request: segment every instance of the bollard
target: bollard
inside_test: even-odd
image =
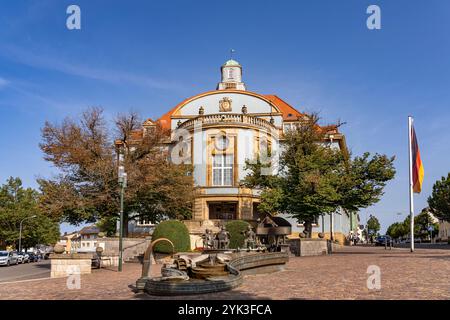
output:
[[[97,256],[99,265],[99,269],[101,269],[102,265],[102,256],[103,248],[99,246],[96,249]]]

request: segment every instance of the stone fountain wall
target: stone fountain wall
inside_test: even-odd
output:
[[[51,278],[66,277],[70,275],[77,274],[91,274],[91,266],[92,262],[93,254],[87,253],[60,254],[55,253],[50,255],[51,265]]]
[[[313,256],[326,255],[332,252],[331,244],[329,240],[323,239],[298,238],[288,239],[288,244],[290,245],[290,249],[293,254],[297,256]]]

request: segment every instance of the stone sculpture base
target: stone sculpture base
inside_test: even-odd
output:
[[[297,256],[313,256],[326,255],[332,252],[329,241],[325,239],[296,238],[292,239],[289,239],[288,242],[290,246],[290,249],[293,254]]]
[[[70,275],[77,274],[91,274],[91,267],[93,255],[94,254],[88,253],[58,254],[54,253],[49,256],[51,263],[51,278],[66,277]]]

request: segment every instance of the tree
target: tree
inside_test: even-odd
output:
[[[434,223],[432,217],[429,212],[428,208],[424,208],[421,213],[414,217],[414,235],[416,238],[425,239],[439,232],[439,223]],[[395,222],[394,224],[390,225],[386,233],[394,238],[401,238],[410,235],[410,222],[411,220],[409,214],[402,222]],[[429,229],[431,226],[433,229],[432,233]]]
[[[450,172],[446,178],[442,176],[441,180],[436,181],[434,185],[433,184],[433,189],[432,193],[428,199],[429,208],[432,214],[438,218],[443,220],[450,221]]]
[[[340,150],[329,146],[326,142],[327,128],[321,128],[318,124],[319,118],[315,115],[311,115],[298,124],[296,128],[285,133],[284,149],[280,156],[280,175],[274,176],[261,174],[264,165],[257,161],[251,162],[247,160],[246,167],[250,172],[243,181],[244,185],[261,189],[266,196],[262,197],[260,206],[287,213],[305,225],[305,232],[310,236],[312,229],[312,224],[320,215],[335,212],[341,208],[349,212],[355,212],[379,201],[386,183],[394,177],[395,171],[393,164],[394,158],[376,154],[372,158],[368,152],[362,156],[353,158],[344,150]]]
[[[375,216],[371,215],[367,222],[367,228],[370,236],[372,236],[376,234],[380,229],[381,228],[380,224],[378,220]]]
[[[54,164],[60,171],[59,175],[50,179],[38,179],[42,192],[41,205],[59,220],[75,224],[98,221],[110,231],[113,221],[119,218],[118,154],[112,136],[116,137],[117,145],[123,147],[125,169],[128,179],[124,202],[124,230],[127,235],[128,218],[138,219],[142,218],[156,222],[166,218],[181,219],[190,217],[193,197],[193,178],[188,174],[192,168],[187,165],[175,165],[170,162],[165,152],[160,149],[167,140],[167,132],[158,126],[152,128],[150,133],[142,135],[140,118],[134,113],[120,115],[115,119],[114,130],[110,130],[103,116],[103,111],[98,108],[91,108],[83,113],[78,122],[67,118],[60,124],[53,124],[46,122],[42,132],[42,142],[40,146],[44,154],[44,159]]]
[[[404,236],[404,231],[403,224],[399,222],[395,222],[388,227],[386,234],[390,236],[394,239],[396,239],[400,238]]]
[[[426,239],[437,231],[438,232],[439,231],[439,227],[438,223],[434,223],[432,217],[428,212],[428,208],[424,208],[419,215],[418,215],[414,218],[415,228],[415,237],[422,239]],[[430,232],[429,228],[432,227],[434,231]]]
[[[37,244],[53,244],[57,242],[59,238],[59,224],[54,220],[47,216],[45,212],[41,211],[38,206],[39,193],[31,188],[23,189],[21,179],[10,177],[0,188],[0,246],[15,245],[17,248],[19,237],[20,222],[23,221],[22,226],[22,247],[26,248],[34,246]],[[35,217],[30,219],[33,214]]]

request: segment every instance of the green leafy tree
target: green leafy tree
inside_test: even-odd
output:
[[[410,234],[411,224],[410,226],[411,219],[409,214],[404,220],[402,223],[403,230],[404,236],[409,236]],[[418,227],[416,224],[414,227],[414,234],[416,235],[418,232]]]
[[[443,177],[439,180],[434,183],[432,193],[428,199],[428,203],[429,207],[431,213],[438,218],[443,220],[450,221],[450,172],[447,177]]]
[[[395,222],[388,227],[386,234],[390,236],[394,239],[403,238],[401,237],[405,236],[405,232],[403,223],[399,222]]]
[[[378,219],[375,216],[371,215],[367,222],[367,228],[370,236],[376,235],[377,233],[381,228],[381,226]]]
[[[193,195],[193,177],[188,174],[192,168],[186,165],[176,165],[170,162],[166,153],[161,151],[161,147],[167,139],[167,132],[157,125],[149,134],[142,135],[141,122],[136,114],[119,115],[116,119],[112,131],[104,119],[102,109],[92,108],[83,113],[80,120],[65,119],[60,125],[47,122],[42,130],[42,142],[40,146],[44,154],[44,159],[52,163],[59,171],[59,175],[50,179],[38,179],[42,193],[40,204],[45,210],[61,221],[77,224],[84,222],[92,223],[98,221],[111,233],[113,222],[119,219],[120,190],[118,179],[117,149],[112,137],[119,141],[124,150],[124,164],[128,179],[124,202],[124,234],[127,234],[128,219],[144,219],[156,222],[169,218],[176,219],[190,218]]]
[[[428,208],[424,208],[421,213],[414,217],[414,234],[415,238],[426,239],[431,236],[436,235],[439,231],[439,224],[434,222],[428,210]],[[410,216],[407,216],[403,222],[396,222],[389,226],[389,227],[386,233],[394,238],[402,238],[410,235],[410,220],[411,222]],[[429,229],[431,227],[434,229],[431,233]]]
[[[431,233],[435,234],[439,232],[439,225],[438,223],[434,223],[433,220],[432,216],[428,213],[428,208],[424,208],[419,215],[415,216],[414,220],[415,226],[415,237],[419,238],[423,240],[428,238],[433,234]],[[430,232],[429,228],[432,227],[434,231]]]
[[[36,190],[29,188],[23,188],[21,179],[10,177],[0,188],[0,246],[4,247],[7,246],[18,246],[20,223],[22,220],[22,248],[26,248],[34,246],[37,244],[47,244],[52,245],[56,243],[59,238],[59,224],[45,213],[44,211],[40,210],[38,204],[39,194]],[[36,216],[33,218],[29,217]]]
[[[288,131],[285,135],[283,151],[280,156],[280,174],[276,176],[262,174],[264,166],[260,161],[247,161],[246,167],[250,172],[243,181],[244,185],[263,189],[263,195],[260,206],[280,212],[285,212],[289,214],[300,222],[304,222],[306,234],[311,236],[312,224],[320,215],[335,212],[341,208],[349,212],[354,212],[378,202],[383,193],[383,189],[388,181],[394,177],[395,171],[393,164],[394,158],[389,158],[384,155],[376,155],[372,157],[366,152],[362,156],[353,158],[344,150],[333,148],[326,143],[327,128],[323,129],[318,124],[318,118],[315,114],[303,120],[294,130]]]

